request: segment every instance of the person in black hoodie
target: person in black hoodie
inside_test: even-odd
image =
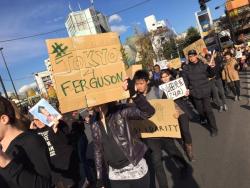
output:
[[[75,188],[80,180],[79,175],[79,164],[76,151],[75,153],[72,146],[69,142],[68,133],[69,135],[69,130],[67,125],[64,121],[60,120],[51,127],[49,127],[44,124],[39,120],[35,118],[32,123],[30,128],[39,135],[42,136],[46,143],[49,151],[50,160],[53,178],[54,181],[57,186],[68,188],[69,187]]]
[[[0,188],[49,188],[53,187],[52,183],[51,172],[49,163],[48,158],[48,151],[45,143],[43,139],[35,134],[24,132],[18,128],[14,109],[10,102],[6,99],[0,96],[0,141],[1,145],[0,154]]]
[[[189,64],[184,67],[183,74],[183,78],[187,87],[190,91],[190,94],[193,98],[194,104],[195,102],[195,106],[201,117],[201,124],[207,124],[207,120],[210,127],[211,135],[212,137],[217,136],[218,132],[218,131],[214,114],[210,103],[211,87],[210,83],[209,82],[209,78],[214,77],[215,75],[215,68],[214,70],[215,65],[213,64],[205,64],[198,58],[198,54],[195,50],[191,50],[188,52]]]

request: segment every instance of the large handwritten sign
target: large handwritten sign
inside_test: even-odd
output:
[[[189,50],[194,50],[192,49],[196,50],[199,55],[205,55],[207,52],[207,48],[203,39],[200,39],[195,42],[191,44],[185,48],[183,50],[184,54],[186,57],[187,59],[188,53]]]
[[[180,58],[178,58],[170,60],[169,65],[171,68],[175,69],[179,69],[180,68],[182,64]]]
[[[140,64],[136,64],[138,65],[133,65],[129,67],[130,68],[126,70],[127,76],[131,79],[133,79],[134,75],[138,70],[142,70],[142,65]]]
[[[122,89],[122,84],[126,74],[120,51],[121,46],[118,35],[115,33],[107,33],[101,34],[69,38],[51,39],[46,41],[49,55],[52,67],[53,76],[55,81],[55,87],[60,104],[60,109],[63,113],[87,107],[98,105],[116,100],[123,99],[129,97],[128,92],[124,92]]]
[[[159,88],[164,91],[168,99],[172,99],[175,100],[186,95],[187,89],[184,82],[183,78],[179,78],[177,79],[161,85],[160,84]]]
[[[142,138],[164,137],[181,138],[180,128],[179,127],[178,120],[173,116],[176,112],[174,104],[174,101],[169,99],[152,99],[154,100],[150,100],[150,102],[154,107],[156,111],[153,117],[152,116],[149,120],[131,121],[132,126],[135,134],[139,135]]]

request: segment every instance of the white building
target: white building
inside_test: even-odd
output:
[[[40,91],[40,93],[47,93],[47,90],[50,85],[52,85],[51,73],[48,71],[41,71],[43,72],[39,72],[35,73],[35,80]]]
[[[158,29],[161,29],[166,27],[166,22],[163,20],[157,21],[154,15],[150,15],[150,16],[144,18],[144,19],[148,32],[150,32],[154,31]]]
[[[160,61],[165,59],[164,55],[163,54],[163,46],[165,42],[169,40],[169,38],[174,37],[175,35],[173,30],[167,27],[167,25],[165,21],[163,20],[157,21],[154,15],[151,15],[145,18],[144,19],[148,32],[152,33],[151,34],[151,38],[152,46],[156,55],[157,58],[156,61]]]
[[[70,37],[77,36],[89,35],[94,34],[107,32],[111,31],[108,22],[107,17],[101,13],[97,11],[92,7],[87,9],[78,11],[72,12],[69,14],[65,24],[68,34]]]

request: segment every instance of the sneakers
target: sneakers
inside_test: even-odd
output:
[[[210,133],[211,137],[216,137],[218,135],[218,131],[216,130],[211,131],[211,135]]]
[[[209,122],[205,119],[201,119],[200,122],[201,125],[207,125],[208,123]]]
[[[220,106],[219,111],[221,114],[223,111],[223,106]]]
[[[228,108],[226,104],[224,104],[224,111],[228,111]]]
[[[238,97],[238,101],[241,101],[241,97],[239,95]]]
[[[235,96],[234,101],[238,101],[238,96]]]

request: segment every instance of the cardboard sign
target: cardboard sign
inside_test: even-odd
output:
[[[150,100],[150,102],[154,107],[156,111],[153,117],[152,117],[148,120],[137,120],[131,121],[134,133],[142,138],[151,138],[164,137],[181,138],[180,128],[179,127],[178,120],[172,115],[176,113],[174,102],[175,101],[168,99],[152,99],[154,100]]]
[[[190,45],[183,49],[184,54],[186,57],[187,59],[188,53],[189,50],[193,50],[193,49],[197,51],[197,54],[204,55],[207,53],[207,48],[203,39],[200,39]]]
[[[138,65],[133,65],[129,67],[130,68],[126,70],[127,76],[131,79],[133,79],[134,74],[139,70],[142,70],[142,65],[140,64],[136,64]]]
[[[164,91],[168,99],[172,99],[175,100],[184,96],[185,96],[187,89],[184,82],[183,78],[179,78],[177,79],[161,85],[158,87],[163,91]]]
[[[159,65],[161,70],[166,69],[168,69],[168,64],[170,63],[166,60],[161,60],[163,61],[159,61],[154,64],[157,65],[155,64]]]
[[[124,65],[122,61],[122,56],[120,51],[121,45],[117,34],[112,32],[103,34],[84,36],[70,38],[52,39],[46,41],[49,55],[52,67],[53,76],[55,81],[55,87],[60,104],[60,109],[63,113],[97,105],[117,100],[128,98],[129,96],[128,92],[123,91],[122,87],[123,81],[126,76]]]
[[[175,58],[177,59],[170,60],[169,65],[171,68],[177,69],[181,68],[182,63],[181,62],[180,58]]]
[[[32,107],[29,111],[34,117],[38,119],[44,124],[48,126],[52,126],[55,122],[62,118],[62,115],[51,106],[45,99],[41,99],[36,105]]]

